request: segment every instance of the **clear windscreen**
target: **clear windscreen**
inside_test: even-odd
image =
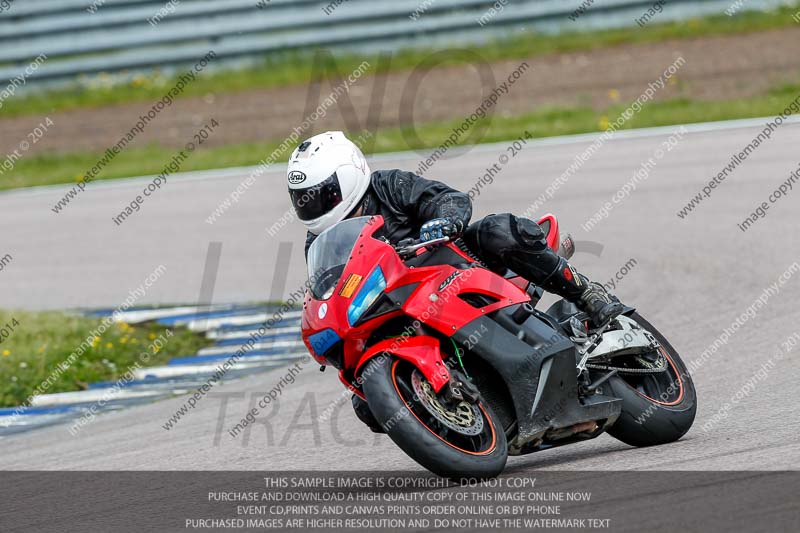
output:
[[[311,292],[315,299],[324,300],[329,298],[340,279],[349,257],[362,230],[372,217],[358,217],[342,221],[321,233],[314,241],[309,249],[307,260],[308,274]]]

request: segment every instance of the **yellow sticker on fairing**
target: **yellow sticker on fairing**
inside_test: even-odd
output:
[[[360,275],[355,274],[351,274],[346,280],[342,288],[339,293],[342,296],[346,298],[350,298],[353,294],[356,288],[359,284],[363,277]]]

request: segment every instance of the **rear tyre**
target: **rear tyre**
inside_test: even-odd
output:
[[[643,376],[629,375],[618,375],[611,378],[603,387],[603,393],[623,399],[622,414],[608,431],[610,435],[627,444],[640,447],[669,443],[679,440],[692,426],[696,412],[696,392],[691,377],[679,355],[669,342],[656,328],[637,313],[633,313],[630,317],[655,337],[661,345],[661,354],[666,360],[668,364],[667,370],[658,374],[647,374]]]
[[[430,385],[416,368],[408,362],[391,357],[377,357],[368,362],[363,372],[363,390],[371,411],[386,433],[404,452],[421,465],[440,476],[458,480],[468,478],[486,479],[499,475],[504,468],[508,456],[506,436],[497,418],[488,406],[481,402],[470,404],[464,400],[454,407],[445,405],[438,400]]]

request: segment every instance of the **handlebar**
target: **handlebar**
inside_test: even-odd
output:
[[[409,238],[401,240],[394,248],[398,254],[404,259],[413,256],[419,249],[438,245],[446,243],[450,241],[450,237],[446,236],[441,238],[423,242],[418,239]]]

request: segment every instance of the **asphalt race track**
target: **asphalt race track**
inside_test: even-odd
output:
[[[687,362],[694,360],[800,258],[799,191],[792,190],[744,233],[737,226],[798,168],[799,124],[783,125],[683,220],[676,213],[764,127],[698,128],[659,161],[648,177],[588,234],[581,227],[655,152],[674,128],[610,140],[541,209],[554,212],[579,244],[595,253],[577,253],[573,262],[595,279],[607,281],[633,258],[636,262],[614,290],[624,301],[633,304],[671,340]],[[145,179],[93,185],[59,215],[49,209],[66,190],[60,187],[0,194],[0,223],[6,230],[1,251],[14,257],[1,273],[0,299],[5,307],[45,308],[115,306],[160,263],[168,271],[139,303],[196,302],[209,242],[223,242],[214,302],[254,301],[287,295],[304,281],[301,225],[294,222],[271,238],[266,231],[288,208],[280,167],[260,179],[215,225],[204,220],[247,175],[240,172],[172,179],[120,227],[110,220],[147,185]],[[310,363],[280,395],[280,402],[235,439],[227,433],[262,396],[274,388],[286,373],[284,368],[219,385],[169,432],[161,427],[184,399],[173,399],[104,415],[73,438],[62,424],[4,439],[0,469],[151,470],[416,470],[420,469],[385,437],[372,435],[355,419],[347,398],[325,422],[317,419],[343,391],[333,371],[321,373]],[[689,434],[676,444],[637,450],[606,436],[584,443],[509,460],[509,475],[523,475],[533,470],[795,470],[800,459],[796,405],[800,346],[790,351],[780,345],[800,330],[800,277],[797,270],[694,374],[699,398],[698,418]],[[493,212],[523,212],[595,137],[527,144],[475,198],[476,217]],[[506,150],[507,144],[481,147],[438,163],[425,175],[442,178],[467,191]],[[288,268],[288,281],[281,295],[271,291],[280,242],[295,242]],[[377,158],[372,166],[415,169],[424,153]],[[707,432],[702,428],[727,402],[729,406]]]

